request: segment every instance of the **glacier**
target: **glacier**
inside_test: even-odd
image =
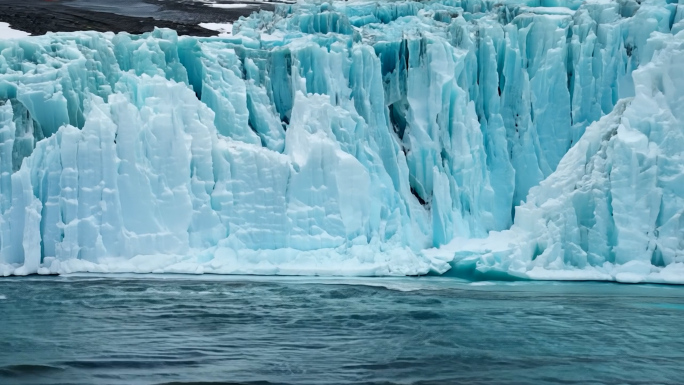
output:
[[[684,283],[684,75],[680,69],[684,56],[684,2],[668,0],[567,0],[443,0],[422,2],[394,1],[298,2],[235,21],[231,33],[211,38],[181,37],[167,28],[141,35],[83,32],[0,40],[0,275],[94,272],[332,275],[414,275],[449,272],[484,278],[583,279]]]
[[[684,31],[675,36],[655,33],[649,40],[658,50],[650,62],[633,71],[636,96],[619,101],[612,112],[590,126],[576,145],[563,157],[555,172],[531,190],[526,202],[516,208],[515,224],[509,230],[491,234],[487,239],[457,240],[439,250],[428,251],[434,256],[454,254],[456,270],[481,277],[512,277],[561,280],[611,280],[626,282],[684,283],[684,92],[684,70]]]

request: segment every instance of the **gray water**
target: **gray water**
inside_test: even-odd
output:
[[[589,283],[471,283],[440,277],[392,279],[321,279],[240,277],[187,279],[183,277],[80,277],[0,278],[0,384],[152,384],[182,382],[210,382],[280,384],[588,384],[681,384],[684,380],[683,288],[671,286],[626,285]]]

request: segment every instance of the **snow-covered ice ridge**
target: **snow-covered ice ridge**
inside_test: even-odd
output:
[[[274,13],[263,11],[235,22],[232,35],[213,38],[178,37],[172,30],[158,30],[141,36],[125,34],[65,33],[0,41],[0,275],[82,272],[143,272],[354,275],[408,275],[454,271],[533,278],[684,281],[684,90],[684,5],[666,1],[443,1],[423,2],[346,2],[282,4]]]

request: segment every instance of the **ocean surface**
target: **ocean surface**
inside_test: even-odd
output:
[[[180,276],[48,277],[0,278],[0,384],[151,384],[207,382],[265,384],[679,384],[684,380],[684,288],[672,286],[537,282],[468,282],[439,277],[388,279],[340,279]]]

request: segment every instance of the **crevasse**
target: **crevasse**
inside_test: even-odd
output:
[[[684,5],[666,1],[442,1],[424,2],[365,2],[297,3],[236,21],[232,37],[208,38],[180,37],[168,29],[145,34],[58,33],[0,42],[0,274],[65,273],[77,271],[360,275],[409,275],[446,272],[453,263],[459,270],[545,279],[538,271],[581,271],[601,279],[618,279],[605,269],[639,263],[638,274],[676,267],[682,254],[681,181],[675,172],[684,166],[674,137],[682,134],[680,78],[663,57],[681,52]],[[645,135],[646,147],[629,157],[624,146],[596,142],[596,134],[618,120]],[[584,195],[548,185],[587,179]],[[504,238],[522,245],[497,252],[483,246]],[[581,150],[593,161],[591,172],[569,160]],[[629,215],[655,217],[643,230]],[[629,115],[641,98],[654,105]],[[669,148],[667,167],[661,164],[663,148]],[[614,170],[623,170],[624,178],[615,181]],[[663,124],[664,111],[675,117]],[[660,91],[647,94],[648,83]]]

